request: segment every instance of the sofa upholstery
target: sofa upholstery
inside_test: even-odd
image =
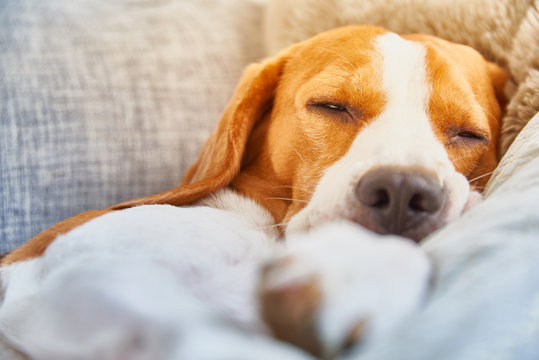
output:
[[[261,28],[263,7],[260,1],[242,0],[119,0],[113,1],[7,0],[0,3],[0,124],[0,253],[13,249],[41,231],[66,218],[91,209],[98,209],[136,197],[164,191],[177,185],[226,105],[245,66],[262,56]]]

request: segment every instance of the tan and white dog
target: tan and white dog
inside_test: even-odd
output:
[[[299,359],[307,355],[261,335],[246,335],[247,330],[272,331],[275,337],[298,346],[317,356],[334,356],[346,343],[386,334],[421,303],[428,285],[431,263],[412,239],[417,241],[456,218],[481,197],[477,193],[497,164],[501,90],[506,79],[503,71],[470,48],[425,35],[400,36],[377,27],[355,26],[332,30],[284,50],[277,57],[249,66],[222,118],[180,186],[170,191],[125,203],[108,209],[80,214],[45,231],[1,260],[1,276],[3,295],[0,310],[0,335],[32,359]]]

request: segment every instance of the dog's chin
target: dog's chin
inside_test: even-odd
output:
[[[425,238],[439,229],[446,225],[449,222],[441,220],[435,221],[429,221],[428,223],[422,224],[419,226],[413,227],[399,234],[395,234],[390,232],[385,232],[373,231],[382,235],[397,235],[411,240],[417,243],[419,243]]]
[[[375,220],[359,209],[354,209],[354,211],[343,209],[333,214],[326,214],[307,208],[303,209],[291,218],[286,229],[286,234],[309,231],[324,223],[344,220],[350,222],[356,223],[364,228],[380,235],[397,235],[419,242],[429,235],[451,222],[459,218],[463,214],[480,203],[482,200],[482,196],[479,192],[473,191],[469,191],[468,195],[464,202],[459,204],[448,202],[440,212],[435,216],[407,229],[401,233],[397,234],[380,227]]]
[[[367,218],[355,219],[347,219],[356,223],[366,229],[380,235],[387,235],[400,236],[411,240],[418,243],[432,233],[444,226],[448,222],[442,217],[434,217],[434,218],[423,221],[400,232],[396,232],[379,226],[378,223],[371,221]]]

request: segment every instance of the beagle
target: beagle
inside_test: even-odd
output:
[[[475,50],[426,35],[400,36],[374,26],[352,26],[332,30],[286,49],[277,56],[248,67],[222,117],[180,185],[173,190],[123,203],[104,210],[87,212],[57,224],[6,256],[1,263],[2,302],[0,306],[0,334],[6,341],[33,359],[305,359],[311,355],[333,357],[346,345],[386,334],[422,303],[431,274],[431,264],[416,242],[457,217],[481,198],[479,193],[496,165],[505,72],[482,58]],[[295,346],[285,345],[263,334],[270,334]]]

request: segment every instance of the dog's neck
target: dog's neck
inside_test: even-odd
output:
[[[261,172],[256,169],[259,164],[254,164],[251,168],[242,171],[234,180],[230,186],[240,194],[251,199],[269,212],[278,226],[281,235],[283,234],[291,215],[295,213],[301,209],[306,201],[294,201],[293,196],[294,190],[289,181],[279,181],[277,177],[267,173],[266,176],[258,176]]]
[[[224,188],[198,201],[195,205],[200,206],[208,206],[214,208],[237,213],[252,225],[252,228],[265,232],[269,238],[276,240],[281,234],[271,213],[266,209],[251,198],[244,196],[229,188]]]

